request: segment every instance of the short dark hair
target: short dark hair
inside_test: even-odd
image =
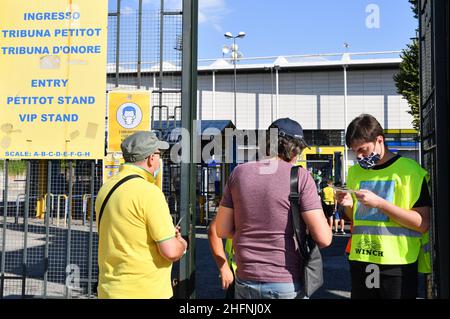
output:
[[[295,157],[299,155],[303,151],[306,146],[302,140],[291,138],[284,136],[278,136],[277,155],[285,161],[289,162]],[[266,146],[266,150],[270,152],[270,130],[267,131]]]
[[[383,129],[380,124],[375,117],[369,114],[362,114],[357,117],[348,125],[346,135],[346,143],[349,148],[354,144],[366,143],[375,141],[377,136],[382,136],[384,140],[384,133]]]

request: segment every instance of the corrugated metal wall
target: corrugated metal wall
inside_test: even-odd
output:
[[[290,117],[295,119],[303,125],[305,129],[343,129],[344,123],[343,71],[320,71],[279,73],[279,117]],[[396,70],[384,69],[382,70],[363,70],[348,71],[348,121],[364,112],[373,114],[385,129],[402,129],[411,128],[412,117],[407,113],[408,103],[397,94],[395,84],[392,78]],[[272,121],[272,106],[276,108],[275,84],[271,85],[271,73],[244,74],[237,74],[237,127],[241,129],[266,129]],[[233,74],[215,74],[215,119],[233,119]],[[202,119],[212,119],[213,113],[212,109],[213,103],[212,75],[199,75],[198,82],[198,117]]]
[[[305,129],[344,129],[344,79],[342,69],[328,71],[318,70],[303,71],[291,70],[287,72],[279,70],[279,117],[290,117],[300,122]],[[411,129],[412,116],[407,113],[409,107],[406,101],[397,93],[393,75],[398,71],[394,69],[377,69],[370,70],[347,70],[348,88],[348,121],[362,113],[369,113],[375,116],[385,129]],[[239,71],[236,78],[237,84],[237,124],[238,129],[266,129],[275,118],[275,110],[277,105],[275,75],[269,71],[262,73],[252,73]],[[198,77],[198,119],[233,120],[233,107],[234,101],[233,82],[234,74],[215,72],[215,93],[213,93],[213,77],[211,72],[207,74],[201,73]],[[174,74],[164,79],[163,88],[168,89],[174,88],[178,75]],[[119,86],[125,88],[134,88],[133,76],[121,78]],[[153,74],[145,73],[142,77],[142,82],[146,84],[146,89],[152,90]]]

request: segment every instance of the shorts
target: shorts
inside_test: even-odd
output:
[[[323,209],[326,217],[328,218],[333,217],[334,213],[334,205],[328,205],[324,203],[323,204]]]
[[[335,212],[334,217],[336,220],[340,220],[341,218],[341,214],[339,210]]]

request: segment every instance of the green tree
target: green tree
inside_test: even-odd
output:
[[[403,49],[401,55],[402,61],[400,64],[400,70],[394,77],[397,89],[397,93],[401,94],[408,102],[410,110],[406,111],[414,117],[412,122],[414,129],[419,130],[420,126],[419,107],[420,100],[419,99],[419,45],[417,39],[413,39],[411,44],[407,44],[407,48]],[[411,9],[414,13],[414,17],[418,19],[418,0],[408,0],[411,5]],[[416,33],[419,31],[416,28]]]
[[[411,44],[408,44],[406,49],[403,49],[401,55],[402,61],[400,64],[400,70],[394,77],[397,89],[397,93],[401,94],[408,102],[410,109],[406,112],[413,116],[413,122],[412,122],[414,129],[419,130],[420,125],[419,112],[419,49],[418,42],[415,38]]]

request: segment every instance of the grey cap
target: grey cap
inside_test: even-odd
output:
[[[158,150],[165,150],[169,148],[169,144],[167,142],[159,140],[154,132],[150,131],[139,131],[125,138],[121,144],[122,153],[124,158],[126,162],[138,162],[143,160]]]

